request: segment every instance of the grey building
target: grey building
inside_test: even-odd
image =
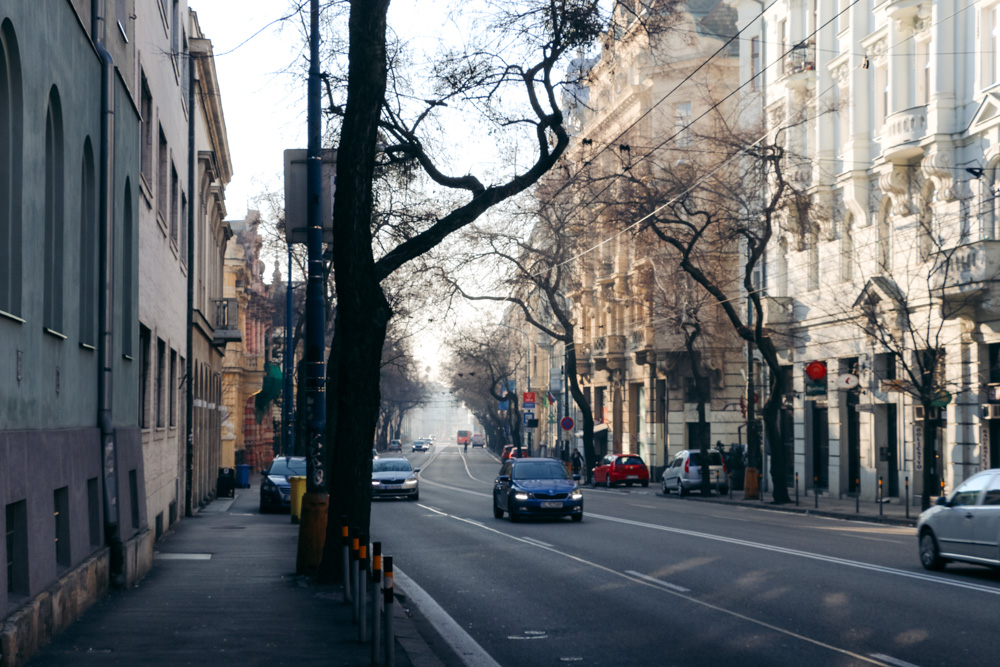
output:
[[[6,567],[0,568],[0,665],[18,664],[95,601],[112,584],[127,585],[141,578],[151,565],[151,541],[145,512],[142,446],[138,421],[137,232],[140,161],[140,117],[133,89],[135,48],[129,37],[134,2],[87,0],[0,0],[0,505]]]

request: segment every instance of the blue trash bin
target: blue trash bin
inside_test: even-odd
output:
[[[236,470],[236,483],[239,488],[250,488],[249,475],[251,466],[247,464],[239,464],[235,466]]]

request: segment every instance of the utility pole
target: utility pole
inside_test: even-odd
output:
[[[294,450],[294,394],[293,389],[294,349],[293,295],[292,272],[292,245],[288,242],[288,268],[286,292],[285,333],[283,399],[282,421],[284,428],[284,437],[283,448],[285,456],[291,456]]]

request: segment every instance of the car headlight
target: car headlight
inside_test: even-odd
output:
[[[413,477],[412,477],[405,480],[404,485],[413,486],[417,484],[417,479]]]
[[[578,489],[571,493],[571,499],[575,501],[576,500],[580,500],[584,497],[583,496],[582,492]]]
[[[529,494],[525,492],[517,492],[514,496],[516,500],[523,501],[529,499]]]
[[[373,479],[372,481],[372,485],[374,486],[378,486],[382,483],[378,480]]]

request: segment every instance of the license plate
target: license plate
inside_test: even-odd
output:
[[[383,485],[384,490],[385,489],[392,490],[397,490],[402,488],[402,486],[400,485]]]
[[[544,501],[540,503],[542,508],[560,508],[563,506],[562,502],[556,501]]]
[[[625,478],[628,479],[637,479],[640,477],[637,475],[629,475]]]

